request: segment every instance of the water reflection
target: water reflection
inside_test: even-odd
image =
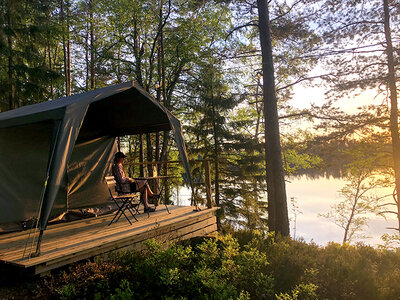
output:
[[[332,222],[327,219],[318,216],[319,213],[325,213],[332,209],[330,207],[340,200],[340,195],[339,190],[346,185],[346,180],[335,178],[320,178],[310,179],[305,176],[300,177],[289,178],[287,185],[287,193],[288,199],[295,197],[299,210],[303,213],[297,215],[296,230],[296,237],[302,237],[308,242],[312,240],[318,244],[323,245],[330,241],[341,242],[343,238],[343,230]],[[362,241],[367,244],[374,245],[382,244],[380,237],[385,233],[395,233],[385,228],[390,227],[396,227],[397,223],[396,219],[389,215],[386,222],[384,218],[369,214],[369,221],[364,234],[371,238],[355,241]],[[289,206],[289,215],[294,216]],[[291,222],[291,231],[293,234],[293,222]],[[377,191],[377,193],[387,193],[387,191]]]

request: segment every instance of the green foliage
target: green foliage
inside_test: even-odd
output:
[[[295,175],[301,171],[305,171],[309,169],[316,169],[321,167],[323,162],[322,158],[308,150],[304,141],[308,141],[311,138],[309,134],[302,131],[298,131],[292,136],[283,138],[282,142],[283,146],[283,161],[284,167],[286,174],[291,175]],[[296,138],[292,137],[296,135]]]
[[[72,299],[83,298],[89,296],[93,299],[97,295],[109,295],[117,288],[121,289],[126,287],[126,285],[119,287],[119,283],[122,282],[123,277],[123,273],[125,269],[123,265],[112,264],[108,262],[104,262],[98,263],[91,262],[84,264],[77,264],[69,269],[68,271],[63,271],[55,278],[53,278],[49,281],[45,281],[42,288],[38,293],[38,297],[51,298]]]
[[[53,46],[59,36],[59,27],[54,18],[55,1],[51,0],[39,2],[29,2],[18,0],[14,1],[1,1],[0,8],[0,112],[6,110],[51,99],[50,82],[55,84],[61,80],[60,71],[53,67],[54,65],[50,68],[48,61],[48,50],[50,46]]]
[[[231,1],[106,0],[102,1],[81,0],[67,1],[52,0],[27,2],[6,0],[0,4],[0,110],[53,99],[66,94],[68,84],[68,52],[65,48],[70,48],[71,85],[73,94],[114,83],[135,80],[183,121],[190,158],[212,158],[212,176],[217,203],[224,209],[227,223],[246,228],[266,230],[265,171],[263,140],[262,106],[259,97],[261,90],[261,74],[254,66],[261,65],[257,28],[246,26],[231,32],[233,28],[245,22],[253,23],[255,9],[251,3],[236,5]],[[297,59],[318,44],[319,39],[304,18],[309,12],[305,3],[298,3],[295,10],[282,1],[271,1],[271,14],[276,17],[272,23],[279,102],[286,102],[291,96],[291,82],[307,73],[316,61],[313,57]],[[154,135],[150,138],[152,145],[145,145],[145,153],[150,153],[146,159],[175,160],[176,154],[172,138],[164,133],[157,141]],[[313,167],[317,162],[314,157],[299,151],[289,142],[285,154],[287,172],[292,175],[300,169]],[[132,160],[138,161],[139,142],[129,137],[128,147]],[[168,200],[172,189],[182,184],[182,180],[170,179],[164,191]],[[195,199],[205,199],[204,184],[196,187]],[[196,181],[203,182],[202,167],[192,170]],[[170,171],[169,175],[179,176],[182,171],[178,168]],[[15,89],[14,105],[9,105],[13,85]],[[290,111],[283,103],[282,110]],[[9,67],[9,58],[14,63]]]
[[[238,232],[239,243],[256,247],[266,254],[269,263],[270,273],[274,279],[275,294],[284,299],[295,299],[296,295],[301,299],[396,299],[400,294],[394,282],[399,282],[397,269],[400,262],[400,253],[388,250],[377,250],[361,244],[354,246],[331,243],[324,247],[279,237],[268,236],[264,238],[260,234],[253,235],[253,240],[249,243],[249,233]],[[388,277],[393,275],[393,283]]]
[[[199,155],[204,158],[212,160],[212,176],[214,180],[215,200],[216,204],[224,209],[225,217],[229,220],[247,228],[265,228],[265,204],[262,203],[261,190],[265,190],[265,185],[263,181],[265,167],[263,163],[264,158],[262,144],[245,129],[253,122],[245,112],[240,110],[240,106],[243,105],[244,98],[237,96],[231,86],[236,83],[223,73],[223,64],[214,57],[210,57],[197,68],[193,70],[191,75],[186,82],[187,95],[183,107],[189,121],[184,130],[190,139],[187,144],[194,156]],[[204,185],[196,187],[196,192],[205,194]],[[243,217],[245,221],[236,221],[239,216]],[[195,177],[203,175],[194,172]]]
[[[60,298],[63,299],[73,299],[77,297],[78,296],[76,292],[75,287],[74,285],[70,285],[68,284],[56,290],[57,294],[59,294]]]
[[[313,284],[299,284],[292,290],[290,294],[288,293],[282,294],[282,293],[278,296],[275,297],[279,300],[303,300],[301,299],[308,300],[314,300],[318,299],[316,291],[317,290],[317,286]]]
[[[78,265],[63,273],[46,286],[48,296],[55,295],[64,299],[85,298],[97,297],[115,299],[155,299],[239,299],[270,298],[274,295],[273,284],[273,278],[267,274],[268,261],[265,254],[250,246],[241,251],[238,242],[229,236],[216,239],[212,238],[192,240],[190,244],[186,243],[164,248],[153,240],[148,241],[146,249],[141,252],[128,252],[112,255],[107,262],[91,263]]]
[[[110,300],[126,300],[133,299],[133,293],[130,287],[130,283],[126,280],[122,280],[120,286],[120,287],[115,290],[115,294],[113,294],[110,296]]]
[[[259,231],[239,231],[235,233],[236,239],[229,235],[216,238],[197,238],[166,248],[152,240],[148,241],[144,251],[116,252],[105,261],[75,265],[48,280],[43,280],[35,295],[39,299],[55,298],[70,299],[278,299],[282,300],[347,299],[397,299],[400,295],[400,250],[376,249],[360,244],[354,246],[331,243],[323,247],[270,234],[266,235]]]
[[[391,234],[385,233],[387,234],[383,234],[381,238],[384,243],[383,245],[379,245],[379,247],[383,249],[387,249],[396,250],[400,245],[400,234],[398,233]]]

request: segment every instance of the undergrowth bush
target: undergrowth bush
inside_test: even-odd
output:
[[[113,253],[106,260],[77,264],[41,282],[35,294],[37,298],[66,299],[278,299],[284,300],[295,299],[398,299],[400,295],[400,252],[374,248],[360,244],[354,246],[331,243],[324,247],[280,237],[275,237],[257,232],[236,232],[234,236],[228,235],[215,238],[197,238],[165,248],[153,240],[148,241],[144,250]]]

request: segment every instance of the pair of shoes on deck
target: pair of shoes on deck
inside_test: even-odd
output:
[[[144,213],[146,213],[155,212],[155,208],[149,207],[145,208],[144,209]]]

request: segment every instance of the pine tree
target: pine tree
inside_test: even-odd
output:
[[[254,122],[239,111],[239,106],[245,99],[234,95],[229,87],[229,83],[224,77],[222,65],[215,60],[211,60],[192,71],[192,76],[186,80],[188,94],[183,108],[190,121],[185,129],[191,138],[188,143],[192,156],[200,156],[205,159],[212,159],[212,165],[213,181],[216,205],[224,209],[226,221],[252,228],[266,228],[262,220],[266,208],[260,202],[263,192],[262,184],[260,179],[263,175],[262,160],[262,146],[251,134],[246,135],[244,129]],[[247,220],[243,224],[242,219]]]
[[[52,15],[54,5],[54,1],[47,1],[39,3],[33,2],[27,3],[23,1],[3,1],[0,7],[0,20],[1,24],[0,31],[0,89],[1,93],[0,100],[0,110],[12,109],[17,107],[50,99],[54,97],[54,86],[59,77],[59,72],[49,63],[51,48],[54,44],[54,40],[57,36],[51,36],[51,33],[57,33],[55,24],[48,21],[48,17]]]

